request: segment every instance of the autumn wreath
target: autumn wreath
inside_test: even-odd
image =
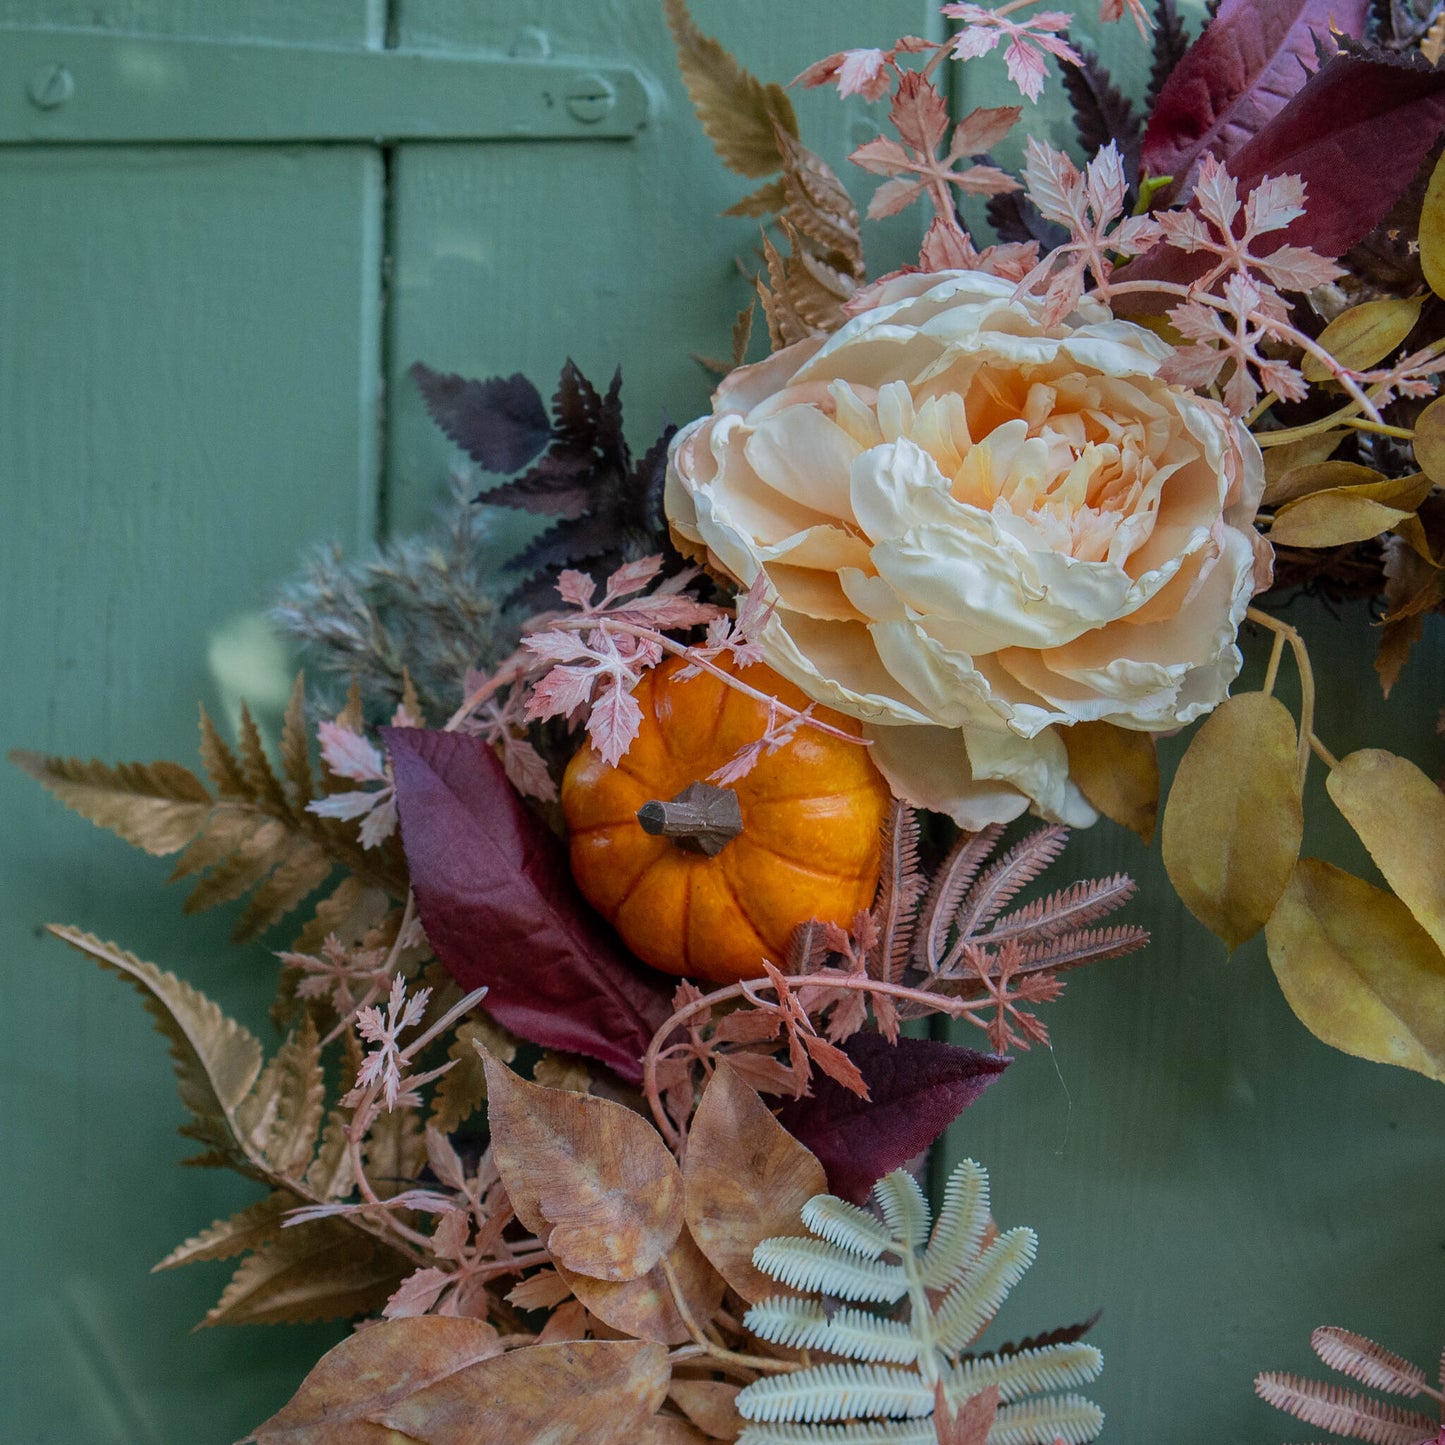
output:
[[[755,79],[666,0],[684,78],[723,161],[760,184],[738,208],[765,221],[755,303],[740,315],[712,411],[634,457],[623,436],[619,378],[602,389],[568,363],[549,411],[532,382],[413,372],[434,419],[477,468],[507,477],[482,499],[553,519],[512,564],[512,591],[480,572],[465,492],[442,542],[398,542],[371,563],[318,559],[277,609],[279,622],[350,695],[296,687],[274,755],[246,712],[234,746],[202,715],[203,779],[182,767],[15,757],[62,801],[197,880],[189,907],[248,897],[242,937],[309,910],[281,965],[275,1052],[179,978],[72,927],[52,931],[140,989],[170,1043],[200,1162],[236,1168],[267,1193],[180,1246],[164,1263],[244,1255],[211,1321],[343,1316],[359,1324],[252,1438],[267,1445],[376,1440],[1031,1445],[1092,1440],[1103,1416],[1081,1390],[1103,1365],[1082,1324],[986,1351],[976,1341],[1035,1255],[1034,1234],[994,1223],[984,1168],[963,1162],[930,1200],[908,1167],[1045,1027],[1066,970],[1142,947],[1142,929],[1107,920],[1135,891],[1124,875],[1035,887],[1075,827],[1106,818],[1150,836],[1160,805],[1156,739],[1197,722],[1162,812],[1163,859],[1184,903],[1232,947],[1261,930],[1287,1001],[1320,1039],[1355,1054],[1445,1079],[1445,799],[1415,764],[1377,749],[1336,758],[1314,729],[1315,680],[1302,638],[1275,614],[1282,587],[1380,598],[1380,678],[1387,692],[1443,594],[1445,400],[1437,400],[1445,297],[1445,17],[1369,7],[1225,3],[1191,45],[1170,1],[1104,0],[1105,21],[1128,15],[1154,50],[1149,117],[1141,122],[1058,12],[947,3],[950,35],[829,55],[797,79],[887,105],[891,129],[851,157],[881,181],[867,215],[932,208],[918,264],[870,278],[849,192],[802,140],[786,90]],[[1027,102],[1057,63],[1075,108],[1084,165],[1033,136],[1019,177],[989,159],[1022,118],[1018,105],[949,116],[940,71],[998,51]],[[1262,1376],[1264,1398],[1327,1430],[1409,1445],[1440,1427],[1406,1407],[1286,1375]],[[1300,856],[1304,780],[1314,766],[1389,887]],[[1314,1337],[1323,1362],[1376,1391],[1443,1398],[1417,1366],[1334,1327]],[[1262,689],[1233,694],[1247,622],[1274,635]],[[978,1052],[903,1027],[930,1015],[978,1026]],[[1286,651],[1300,674],[1297,711],[1274,695]],[[958,203],[986,201],[994,240],[964,225]],[[749,363],[752,319],[760,302],[768,354]]]

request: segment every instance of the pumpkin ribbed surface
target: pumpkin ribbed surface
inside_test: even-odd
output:
[[[562,790],[574,875],[584,895],[615,927],[636,956],[663,971],[724,982],[763,975],[762,959],[782,964],[794,926],[813,918],[845,925],[872,903],[878,880],[880,832],[891,797],[866,748],[806,727],[730,787],[738,794],[743,830],[713,858],[684,850],[673,839],[646,833],[635,815],[648,801],[672,799],[693,782],[703,781],[766,731],[768,707],[704,672],[681,680],[682,659],[670,659],[644,676],[633,694],[643,710],[640,732],[620,764],[610,767],[588,743],[570,760]],[[760,663],[737,672],[750,685],[800,710],[808,701],[800,691]],[[824,709],[817,716],[856,735],[858,724]]]

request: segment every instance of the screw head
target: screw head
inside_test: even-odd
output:
[[[28,95],[33,105],[42,110],[52,110],[64,105],[73,97],[75,89],[74,77],[68,68],[59,62],[39,67],[31,76],[28,87]]]
[[[616,105],[616,90],[604,76],[592,73],[577,76],[570,82],[564,94],[566,108],[573,119],[583,124],[595,124],[603,121]]]
[[[514,58],[544,60],[551,56],[551,41],[547,31],[537,26],[524,26],[516,32],[509,46],[508,55]]]

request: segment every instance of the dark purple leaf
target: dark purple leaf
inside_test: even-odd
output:
[[[1146,110],[1151,112],[1164,85],[1188,49],[1187,32],[1173,0],[1156,0],[1154,11],[1155,28],[1152,33],[1152,53],[1150,74],[1145,96]]]
[[[1130,103],[1113,83],[1110,73],[1091,49],[1079,41],[1075,46],[1083,64],[1060,66],[1061,78],[1073,112],[1076,130],[1085,158],[1091,159],[1112,140],[1117,146],[1123,159],[1125,178],[1131,190],[1137,187],[1142,123]]]
[[[1405,191],[1445,127],[1445,73],[1391,52],[1341,54],[1329,60],[1301,91],[1228,165],[1243,195],[1266,175],[1299,174],[1306,185],[1306,214],[1277,234],[1282,242],[1308,246],[1325,256],[1338,257],[1371,232]]]
[[[526,466],[551,439],[552,431],[542,399],[535,386],[522,375],[478,381],[435,371],[419,362],[410,369],[429,412],[444,434],[486,470],[506,474]]]
[[[815,1071],[811,1097],[785,1102],[777,1118],[822,1161],[833,1193],[861,1205],[878,1179],[928,1147],[1003,1071],[1010,1060],[932,1040],[901,1037],[893,1045],[872,1031],[857,1033],[840,1046],[862,1073],[871,1095],[867,1101]]]
[[[988,199],[985,209],[986,216],[1000,241],[1023,243],[1037,240],[1043,253],[1049,251],[1068,241],[1068,233],[1065,228],[1044,218],[1036,206],[1022,190],[993,196]]]
[[[423,926],[439,959],[463,989],[490,988],[483,1007],[507,1028],[532,1042],[601,1060],[630,1082],[641,1081],[640,1059],[658,1026],[670,1015],[674,981],[638,965],[576,891],[563,846],[517,796],[492,749],[478,738],[436,730],[393,728],[383,730],[394,770],[403,844]]]
[[[1102,1315],[1102,1308],[1082,1322],[1026,1337],[1016,1342],[1009,1342],[987,1352],[991,1355],[1007,1356],[1056,1345],[1074,1343],[1084,1337],[1097,1323]],[[970,1352],[959,1357],[966,1360],[974,1357]]]
[[[1316,37],[1327,37],[1331,26],[1354,37],[1361,33],[1370,8],[1367,0],[1224,0],[1218,14],[1174,69],[1160,91],[1143,138],[1140,163],[1149,176],[1174,176],[1174,184],[1161,194],[1161,201],[1187,196],[1202,158],[1209,153],[1228,163],[1295,94],[1316,62]]]

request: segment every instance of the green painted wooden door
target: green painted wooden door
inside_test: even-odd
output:
[[[709,381],[689,355],[720,352],[744,290],[733,261],[753,243],[747,222],[713,219],[739,193],[690,118],[654,0],[231,0],[0,0],[0,124],[65,125],[38,112],[67,50],[17,70],[21,28],[79,28],[76,44],[123,35],[142,68],[149,38],[277,42],[275,70],[255,72],[255,93],[180,114],[174,135],[87,133],[81,143],[0,145],[0,614],[9,664],[2,742],[105,758],[192,757],[195,699],[224,714],[242,693],[274,710],[285,663],[266,642],[259,615],[304,548],[336,537],[349,545],[424,522],[451,459],[403,376],[413,359],[476,375],[522,370],[544,384],[569,354],[590,374],[621,364],[638,441],[662,414],[683,420],[705,406]],[[1288,1016],[1257,949],[1231,960],[1171,902],[1155,856],[1102,829],[1070,849],[1080,868],[1137,870],[1155,948],[1077,979],[1052,1017],[1056,1051],[1029,1055],[958,1129],[955,1144],[993,1169],[1000,1218],[1039,1225],[1043,1255],[1002,1326],[1014,1334],[1106,1307],[1097,1336],[1110,1363],[1098,1391],[1115,1441],[1274,1441],[1282,1432],[1248,1391],[1255,1368],[1300,1364],[1309,1326],[1329,1320],[1364,1328],[1421,1357],[1439,1346],[1445,1266],[1440,1098],[1425,1082],[1329,1054]],[[148,1276],[148,1264],[253,1192],[229,1176],[173,1167],[186,1153],[161,1045],[133,996],[35,932],[48,919],[75,921],[183,974],[260,1028],[275,961],[225,943],[229,918],[182,918],[164,870],[51,804],[26,778],[0,773],[0,915],[9,1023],[3,1078],[8,1167],[0,1181],[0,1437],[6,1441],[205,1445],[234,1440],[282,1401],[337,1326],[186,1333],[225,1283],[224,1264]],[[427,104],[366,79],[382,119],[357,121],[357,93],[308,95],[325,47],[590,67],[629,65],[647,90],[648,124],[632,136],[426,139]],[[760,73],[784,78],[838,46],[879,44],[937,23],[924,0],[694,1],[698,19]],[[1387,710],[1363,693],[1326,720],[1337,748],[1379,740],[1431,761],[1439,637]],[[874,132],[865,107],[802,97],[806,137],[833,161]],[[904,219],[872,238],[875,270],[903,262],[917,231]],[[396,124],[405,138],[378,145],[373,132]],[[356,133],[320,135],[342,113]],[[305,116],[278,140],[275,115]],[[92,97],[74,66],[74,106]]]

